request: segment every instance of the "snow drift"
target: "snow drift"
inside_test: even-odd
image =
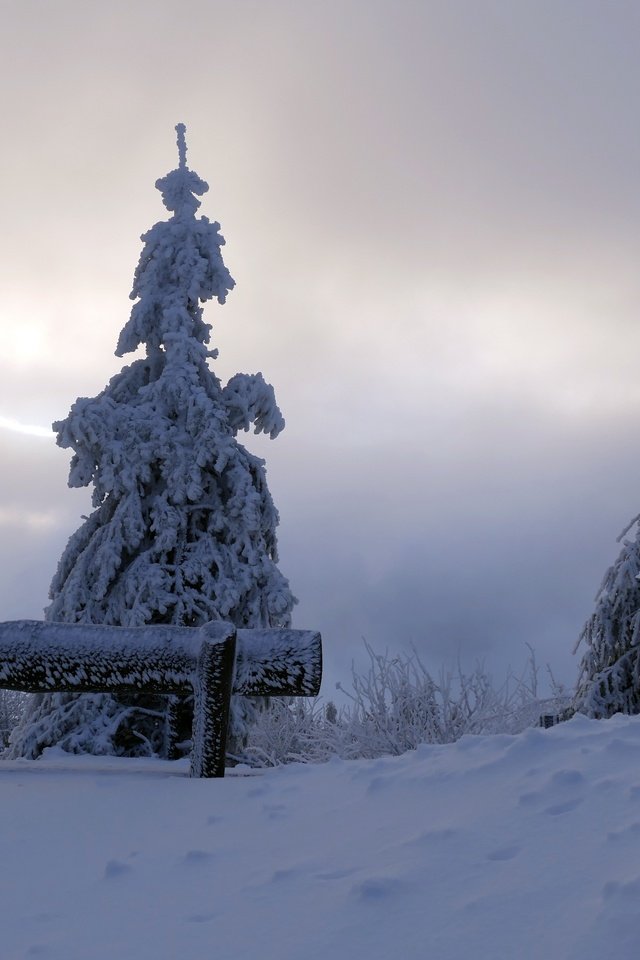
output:
[[[640,718],[616,717],[605,722],[577,718],[549,730],[531,729],[518,736],[465,737],[451,745],[425,745],[401,757],[238,772],[223,781],[189,781],[186,762],[73,756],[48,750],[40,761],[7,761],[0,765],[3,812],[0,839],[4,864],[0,902],[4,960],[41,956],[53,960],[177,960],[278,958],[282,960],[385,960],[389,958],[455,960],[600,960],[604,956],[637,960],[640,923]]]

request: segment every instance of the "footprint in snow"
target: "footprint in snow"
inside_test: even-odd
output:
[[[585,781],[584,775],[580,771],[573,769],[563,769],[555,772],[547,781],[542,790],[527,792],[521,794],[518,799],[519,806],[534,807],[547,803],[542,812],[551,816],[557,816],[571,811],[581,804],[584,798],[575,796],[584,787]],[[556,797],[560,798],[570,796],[566,799],[560,799],[555,803],[548,803]]]
[[[311,871],[317,869],[317,864],[310,862],[303,862],[275,870],[271,875],[270,882],[279,882],[292,880],[309,876]]]
[[[577,798],[563,802],[546,807],[542,812],[550,816],[557,816],[571,811],[575,809],[583,802],[583,798]]]
[[[429,847],[437,843],[448,842],[461,835],[461,831],[457,829],[448,827],[444,827],[425,831],[403,842],[403,847],[424,846]]]
[[[339,869],[334,871],[324,873],[316,874],[316,879],[327,881],[344,879],[345,878],[352,875],[356,872],[355,868],[347,868],[343,869]]]
[[[638,937],[637,906],[640,895],[640,876],[629,880],[611,880],[602,885],[600,909],[595,908],[593,921],[589,923],[583,935],[579,939],[570,954],[568,960],[602,960],[602,957],[614,956],[619,960],[634,960],[638,955]]]
[[[351,894],[361,901],[368,902],[377,902],[387,899],[405,891],[407,885],[397,878],[381,876],[383,877],[371,877],[351,886]]]
[[[273,872],[271,878],[272,882],[281,882],[294,879],[300,874],[298,868],[292,867],[290,868],[285,868],[279,869]]]
[[[517,856],[521,849],[519,846],[514,844],[515,845],[506,845],[495,849],[487,855],[487,859],[491,861],[507,861],[513,859]]]
[[[129,864],[114,859],[108,861],[105,867],[104,876],[106,879],[110,879],[121,876],[130,872],[132,868]]]
[[[626,841],[634,837],[638,837],[640,834],[640,822],[634,822],[619,830],[608,832],[606,838],[608,842],[616,842],[622,840]]]
[[[199,849],[188,850],[184,857],[183,862],[189,865],[200,865],[211,861],[215,856],[210,852]]]
[[[605,902],[615,901],[619,902],[628,901],[636,906],[640,892],[640,877],[637,877],[630,881],[609,881],[604,884],[602,888],[602,897]]]
[[[372,778],[367,786],[366,791],[367,795],[375,795],[382,791],[386,791],[389,787],[394,786],[396,782],[395,778],[389,775],[380,775],[372,777]]]
[[[262,808],[263,813],[271,820],[282,819],[287,816],[287,807],[283,804],[264,804]]]
[[[519,806],[533,806],[541,802],[543,796],[538,790],[521,794],[518,800]]]
[[[583,784],[585,779],[583,775],[579,770],[572,769],[560,770],[555,772],[550,779],[551,786],[565,788],[572,788]]]

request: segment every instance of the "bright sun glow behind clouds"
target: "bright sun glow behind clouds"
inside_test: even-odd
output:
[[[13,432],[31,436],[53,438],[54,434],[51,428],[44,427],[39,425],[25,424],[13,418],[7,417],[0,415],[0,428]]]

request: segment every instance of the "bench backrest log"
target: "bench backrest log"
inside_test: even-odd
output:
[[[103,692],[135,691],[157,693],[194,694],[191,775],[197,777],[223,777],[231,693],[252,696],[315,696],[319,692],[322,670],[321,638],[318,632],[281,629],[237,629],[231,624],[215,621],[198,628],[152,625],[134,628],[97,625],[53,623],[27,620],[0,623],[0,688],[36,692]]]

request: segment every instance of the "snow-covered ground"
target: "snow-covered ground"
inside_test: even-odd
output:
[[[466,737],[451,746],[424,746],[399,758],[294,766],[216,781],[188,780],[184,763],[70,757],[50,752],[40,761],[0,763],[1,819],[0,956],[5,960],[40,957],[50,960],[328,960],[529,960],[636,960],[640,954],[640,717],[596,722],[579,717],[550,730],[531,729],[518,736]]]

